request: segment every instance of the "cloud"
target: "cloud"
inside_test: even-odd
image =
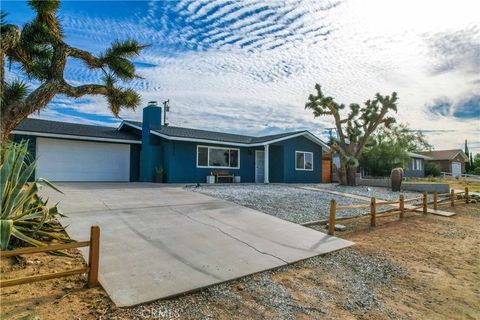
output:
[[[102,52],[115,39],[135,38],[143,43],[152,44],[134,61],[142,78],[130,83],[142,96],[144,101],[170,99],[172,110],[169,115],[171,124],[254,134],[306,129],[325,135],[325,128],[332,127],[332,119],[327,117],[316,119],[302,107],[317,81],[327,93],[343,103],[362,102],[373,97],[376,92],[387,94],[397,90],[400,98],[397,121],[409,123],[412,128],[425,130],[436,148],[458,147],[467,136],[472,142],[478,141],[478,100],[469,101],[480,92],[478,73],[480,25],[475,3],[471,1],[423,1],[407,0],[395,2],[379,0],[357,1],[276,1],[211,1],[190,0],[176,1],[122,2],[108,10],[94,2],[66,3],[60,12],[68,42],[96,53]],[[40,116],[73,118],[72,108],[78,111],[74,121],[112,120],[104,98],[90,97],[81,103],[76,100],[61,97],[42,112]],[[82,63],[70,61],[65,77],[73,84],[97,82],[103,74],[86,69]],[[121,113],[121,117],[140,119],[142,112],[127,110]],[[439,128],[452,132],[433,132]]]
[[[480,27],[476,25],[472,25],[464,29],[452,32],[440,32],[426,39],[429,43],[431,54],[437,61],[431,68],[434,75],[440,74],[453,71],[463,71],[477,75],[480,71]]]

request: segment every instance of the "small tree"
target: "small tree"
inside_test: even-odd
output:
[[[88,94],[107,96],[109,108],[116,117],[122,108],[136,108],[140,102],[140,97],[134,90],[117,86],[117,81],[128,81],[137,77],[134,66],[130,59],[139,54],[144,47],[133,40],[116,41],[103,54],[96,56],[88,52],[64,43],[64,35],[57,14],[60,2],[56,0],[30,0],[29,5],[36,13],[35,18],[21,28],[5,22],[6,13],[1,12],[0,90],[1,102],[1,132],[0,140],[3,141],[14,128],[23,120],[33,113],[41,110],[58,94],[63,94],[69,97],[78,98]],[[94,70],[100,70],[103,74],[103,80],[101,84],[87,84],[76,86],[69,84],[64,78],[64,72],[68,58],[78,59],[84,62],[87,68]],[[5,63],[6,59],[11,64],[17,64],[28,78],[40,83],[37,88],[30,90],[24,82],[20,80],[6,81],[5,76]]]
[[[362,167],[368,168],[372,175],[381,176],[389,176],[392,169],[396,167],[404,167],[410,159],[408,152],[415,152],[423,150],[431,150],[432,146],[427,142],[425,137],[421,132],[412,130],[403,124],[398,125],[393,125],[389,128],[383,127],[371,135],[369,141],[361,153],[359,161]]]
[[[382,96],[378,92],[373,100],[367,100],[362,108],[359,104],[353,103],[349,105],[349,109],[346,114],[342,114],[346,106],[335,102],[332,97],[324,95],[319,84],[315,84],[316,94],[311,94],[308,99],[305,105],[305,109],[309,109],[313,111],[314,117],[325,116],[323,115],[333,116],[338,135],[338,138],[332,143],[331,148],[340,155],[341,163],[339,174],[341,184],[348,185],[356,185],[356,173],[359,162],[358,159],[363,149],[367,143],[371,134],[381,126],[387,127],[396,122],[395,118],[386,116],[389,111],[397,111],[397,95],[394,91],[391,96]]]

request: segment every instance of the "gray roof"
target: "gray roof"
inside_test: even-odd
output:
[[[39,119],[34,119],[28,118],[24,120],[15,128],[13,133],[20,131],[34,133],[42,133],[62,135],[66,135],[98,138],[122,140],[133,140],[140,141],[141,139],[139,136],[130,132],[121,130],[117,130],[117,128],[104,126],[79,124]]]
[[[151,130],[164,135],[171,137],[194,139],[210,140],[215,141],[231,143],[252,144],[261,143],[298,134],[301,133],[308,133],[308,131],[297,131],[277,134],[257,137],[251,136],[211,131],[180,127],[170,126],[161,126],[157,127],[152,127]],[[127,120],[126,123],[131,124],[138,127],[142,127],[142,122]]]

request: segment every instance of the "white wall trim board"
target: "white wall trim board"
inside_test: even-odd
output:
[[[93,137],[87,136],[68,135],[62,134],[57,134],[37,132],[25,131],[14,130],[10,133],[14,134],[29,135],[31,136],[46,137],[65,139],[78,140],[94,141],[111,142],[115,143],[136,144],[141,144],[141,141],[133,140],[128,140],[108,138]]]

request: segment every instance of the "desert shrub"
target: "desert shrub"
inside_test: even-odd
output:
[[[69,240],[62,234],[63,228],[56,220],[56,216],[61,215],[55,206],[49,207],[46,200],[44,200],[38,195],[39,187],[38,180],[31,182],[27,181],[34,171],[36,163],[33,159],[29,159],[26,140],[20,143],[5,142],[2,147],[0,170],[1,205],[0,228],[0,249],[5,250],[26,243],[36,246],[42,246],[46,245],[45,240],[57,239],[60,240]],[[51,187],[61,192],[48,182],[48,181],[41,179],[44,184]]]
[[[425,175],[428,176],[439,177],[441,174],[441,170],[440,166],[434,163],[429,163],[428,161],[425,165]]]

